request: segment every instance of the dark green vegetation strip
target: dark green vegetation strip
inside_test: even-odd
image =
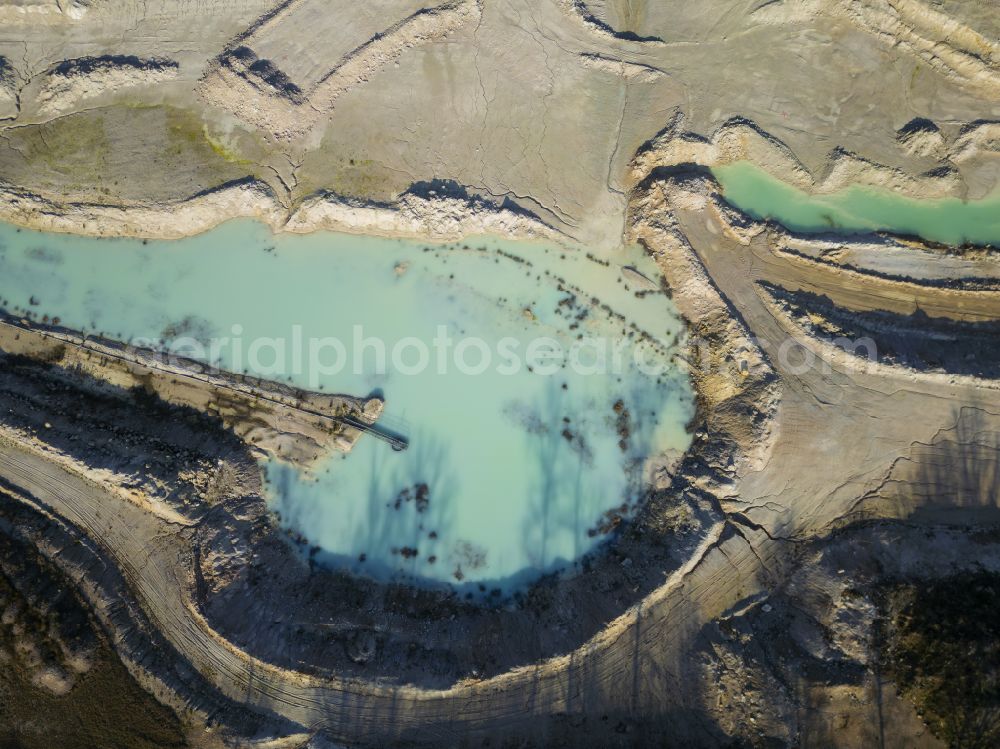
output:
[[[81,601],[75,595],[64,577],[34,550],[0,533],[0,658],[0,749],[158,749],[187,746],[178,718],[139,686],[110,648]],[[63,675],[72,688],[60,696],[38,683],[52,673]],[[13,501],[0,494],[0,503]]]
[[[882,667],[894,680],[904,695],[913,700],[932,732],[951,746],[966,749],[991,749],[1000,745],[1000,581],[1000,575],[989,573],[966,573],[952,577],[923,583],[892,586],[885,590],[882,603],[884,616],[880,628]]]

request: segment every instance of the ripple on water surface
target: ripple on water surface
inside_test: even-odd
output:
[[[256,222],[236,221],[197,237],[168,243],[94,239],[2,229],[0,294],[6,307],[59,317],[65,326],[104,333],[123,340],[188,337],[216,345],[206,356],[224,368],[290,381],[299,386],[363,396],[378,392],[387,400],[382,426],[406,435],[411,448],[401,453],[374,439],[362,438],[350,455],[333,454],[308,474],[276,460],[265,465],[270,505],[314,560],[376,577],[507,593],[547,572],[567,567],[606,538],[619,516],[632,512],[661,457],[680,455],[690,443],[684,427],[693,410],[690,385],[672,360],[682,327],[667,297],[645,278],[658,278],[652,263],[636,248],[619,253],[611,260],[552,245],[481,239],[447,245],[332,234],[274,236]],[[577,346],[574,357],[546,355]]]

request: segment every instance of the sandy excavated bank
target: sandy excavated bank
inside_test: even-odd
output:
[[[441,704],[464,705],[447,723],[449,733],[495,735],[513,697],[523,689],[522,680],[530,677],[540,690],[554,690],[521,724],[559,737],[565,729],[545,718],[552,711],[590,711],[560,696],[563,682],[580,668],[599,668],[603,679],[631,678],[632,647],[624,633],[641,632],[643,658],[653,670],[664,656],[689,664],[689,642],[680,633],[710,632],[725,621],[745,621],[766,605],[769,613],[785,605],[776,590],[796,601],[795,586],[784,577],[801,560],[800,543],[820,544],[824,535],[858,517],[903,518],[918,510],[933,517],[976,518],[989,511],[963,487],[941,499],[927,494],[917,507],[896,489],[906,473],[886,484],[882,469],[895,451],[916,469],[935,458],[936,425],[954,423],[956,403],[975,402],[976,425],[971,432],[959,415],[956,435],[979,442],[995,410],[988,405],[994,397],[975,383],[939,373],[923,373],[891,367],[859,368],[832,356],[829,371],[801,373],[782,362],[774,350],[787,334],[783,315],[777,315],[737,259],[742,252],[781,257],[789,238],[772,234],[720,203],[715,185],[702,171],[681,168],[658,178],[655,170],[635,188],[629,218],[631,237],[644,243],[659,260],[679,306],[700,338],[713,341],[709,361],[693,350],[689,356],[702,403],[694,451],[665,496],[680,492],[696,506],[715,507],[687,548],[688,560],[630,609],[574,652],[587,655],[581,659],[554,657],[538,668],[500,673],[485,681],[462,682],[447,691],[418,686],[426,667],[420,657],[405,656],[381,636],[347,621],[341,623],[346,660],[335,669],[356,674],[348,680],[325,686],[307,675],[324,660],[317,649],[310,657],[315,666],[303,669],[301,656],[293,663],[270,649],[293,640],[304,644],[295,616],[275,627],[236,627],[221,612],[248,605],[267,608],[276,598],[261,581],[248,588],[243,555],[271,547],[259,533],[232,547],[232,524],[221,536],[205,523],[202,540],[196,542],[207,619],[193,618],[185,631],[205,643],[194,650],[170,637],[230,699],[259,706],[273,703],[247,694],[241,677],[225,665],[234,651],[219,648],[218,625],[229,630],[261,683],[290,692],[278,713],[296,723],[329,720],[309,705],[326,688],[345,699],[382,709],[384,691],[363,681],[363,674],[388,667],[417,683],[394,691],[396,701],[405,693],[408,707],[392,724],[380,723],[386,737],[420,736]],[[833,699],[862,729],[864,710],[878,709],[871,682],[860,681],[854,692],[836,695],[817,685],[806,703],[791,693],[774,700],[768,680],[774,678],[746,645],[735,649],[723,637],[703,670],[689,672],[699,688],[678,693],[690,708],[706,700],[704,717],[663,724],[649,708],[628,707],[607,693],[600,700],[636,731],[666,730],[693,737],[703,731],[738,732],[750,716],[770,735],[791,742],[802,732],[829,730],[793,715],[812,700]],[[822,409],[829,430],[853,433],[866,422],[883,443],[894,445],[888,456],[880,450],[863,457],[871,438],[850,440],[861,474],[845,485],[836,471],[798,471],[800,464],[814,459],[827,466],[827,437],[814,444],[807,414],[813,409]],[[387,608],[384,626],[398,638],[423,616],[435,620],[443,611],[456,622],[476,622],[478,614],[433,598],[402,616]],[[174,631],[164,605],[179,593],[178,610],[184,610],[185,583],[140,582],[136,604]],[[534,610],[533,603],[498,630],[448,626],[438,635],[424,627],[420,648],[433,648],[433,637],[446,638],[453,654],[462,652],[453,639],[460,630],[477,653],[485,637],[501,636]],[[60,499],[22,469],[28,454],[8,452],[4,469],[45,506],[63,506]],[[759,686],[760,694],[743,686],[740,701],[715,703],[719,674],[715,663]],[[853,282],[865,286],[870,295],[899,282],[852,270],[859,279],[837,284],[847,294]],[[635,529],[644,535],[663,536],[668,515],[645,515]],[[927,738],[905,702],[888,708],[901,714],[900,730]],[[294,580],[296,564],[290,559],[275,568],[276,556],[268,563],[275,582]],[[838,650],[827,658],[851,658],[864,671],[870,652],[866,645],[855,651]],[[51,463],[61,471],[82,470],[100,483],[115,484],[113,475],[94,473],[77,463]],[[620,550],[605,573],[599,566],[583,584],[622,572]],[[838,638],[861,637],[862,616],[853,625],[837,620]],[[456,660],[453,673],[481,678],[484,666],[462,666]],[[660,686],[643,688],[644,699],[670,692],[668,675]],[[72,524],[92,527],[80,504],[74,504]],[[902,425],[894,416],[901,407],[923,415]],[[998,455],[993,448],[977,452],[976,462],[988,466]],[[351,733],[342,726],[327,724],[330,735],[347,741]],[[120,536],[114,554],[128,558],[129,536]],[[642,559],[640,547],[630,541],[616,548],[629,549],[630,559]],[[828,240],[795,237],[797,247]],[[854,402],[847,395],[859,385],[865,395]],[[770,277],[771,265],[757,263],[762,278]],[[579,603],[578,593],[564,598],[563,606]],[[655,671],[642,670],[643,683],[649,685]],[[920,443],[933,446],[926,453],[911,450]],[[942,294],[941,287],[927,286],[927,294]],[[282,611],[297,610],[291,601],[283,602]],[[173,567],[172,554],[157,563]],[[652,505],[661,514],[673,505]],[[213,598],[226,605],[214,610]],[[173,689],[191,689],[175,682]],[[784,284],[792,277],[776,276]]]
[[[247,376],[217,371],[178,356],[167,356],[95,336],[81,336],[58,326],[4,315],[0,316],[0,349],[11,355],[29,357],[63,368],[78,371],[116,388],[136,390],[175,406],[194,409],[218,417],[223,425],[264,457],[274,457],[307,468],[333,450],[349,452],[363,432],[348,421],[371,426],[382,413],[383,404],[380,400],[309,392]]]
[[[710,138],[736,116],[792,148],[801,164],[775,164],[783,178],[798,184],[808,172],[821,190],[868,178],[868,164],[885,164],[896,176],[880,178],[917,194],[981,194],[995,183],[996,167],[983,153],[997,150],[989,129],[998,109],[996,45],[989,15],[971,6],[941,8],[913,0],[904,3],[819,1],[805,4],[692,9],[681,3],[503,2],[395,0],[374,10],[362,5],[331,6],[324,0],[218,0],[193,10],[180,0],[152,5],[120,0],[81,4],[23,0],[6,6],[8,35],[0,41],[0,181],[9,190],[6,204],[18,197],[38,205],[14,220],[71,212],[63,227],[111,233],[141,230],[164,237],[200,231],[224,217],[255,215],[275,225],[319,198],[351,208],[395,206],[412,187],[439,179],[453,181],[474,196],[531,213],[560,233],[592,245],[613,247],[621,238],[629,164],[669,121],[682,115],[686,132]],[[415,232],[434,231],[433,221],[420,208]],[[457,231],[525,229],[472,224]],[[359,220],[365,231],[379,230],[380,218]],[[222,189],[249,180],[246,192]],[[134,210],[131,230],[119,214]],[[705,150],[692,140],[682,148]]]
[[[725,203],[708,169],[745,158],[800,189],[826,194],[854,183],[882,187],[917,198],[985,196],[1000,182],[997,21],[985,4],[880,0],[726,4],[496,0],[437,3],[395,0],[381,9],[311,0],[134,3],[23,0],[0,8],[0,218],[28,227],[103,236],[181,237],[238,216],[258,218],[276,231],[334,230],[448,240],[479,233],[585,244],[611,257],[621,242],[640,242],[656,260],[691,333],[684,355],[699,397],[693,445],[676,472],[576,579],[540,581],[517,604],[492,612],[453,599],[311,569],[267,513],[249,431],[199,397],[171,405],[106,385],[134,383],[87,356],[44,363],[28,338],[0,343],[0,474],[20,534],[76,584],[135,679],[192,725],[233,746],[456,745],[642,746],[665,736],[682,745],[942,746],[884,672],[874,634],[884,584],[943,578],[978,565],[999,572],[1000,376],[995,359],[974,355],[1000,315],[1000,264],[991,248],[943,248],[907,238],[800,236],[746,217]],[[869,361],[837,338],[870,336],[883,354]],[[312,423],[285,430],[318,444]]]

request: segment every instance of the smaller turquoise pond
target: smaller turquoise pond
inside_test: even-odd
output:
[[[691,385],[674,360],[681,324],[667,296],[647,279],[659,279],[655,265],[636,248],[600,258],[556,245],[480,239],[446,246],[326,233],[275,236],[255,222],[236,221],[199,236],[174,242],[92,239],[0,228],[0,305],[12,311],[60,318],[62,325],[130,341],[174,348],[181,339],[203,345],[201,357],[220,366],[327,392],[385,397],[383,427],[405,435],[411,447],[402,453],[375,439],[362,438],[349,456],[335,452],[309,472],[275,460],[263,464],[272,509],[312,561],[380,579],[452,586],[473,593],[510,592],[548,572],[565,569],[609,537],[619,517],[633,513],[654,473],[689,447],[686,425],[693,413]]]
[[[852,186],[831,194],[811,195],[781,181],[748,161],[713,168],[712,172],[721,185],[727,202],[755,219],[772,219],[792,231],[807,233],[827,232],[854,233],[881,231],[920,237],[929,241],[957,246],[966,245],[1000,245],[1000,190],[979,201],[965,201],[955,198],[920,200],[909,198],[887,190],[858,186]]]

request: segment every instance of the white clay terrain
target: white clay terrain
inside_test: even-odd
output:
[[[0,327],[1,351],[47,362],[46,369],[0,359],[0,497],[47,520],[21,532],[74,583],[132,677],[182,718],[192,746],[291,747],[372,746],[824,746],[946,747],[878,665],[876,588],[887,580],[925,581],[975,569],[1000,574],[1000,364],[988,328],[1000,319],[1000,257],[993,248],[953,248],[891,235],[800,235],[742,214],[724,201],[710,168],[748,159],[785,182],[817,195],[865,184],[916,198],[982,199],[1000,186],[1000,10],[993,1],[921,0],[663,0],[396,0],[374,4],[328,0],[0,1],[0,219],[23,227],[104,237],[180,238],[240,216],[256,218],[277,232],[337,231],[446,241],[486,234],[578,244],[608,252],[639,242],[655,260],[690,333],[685,355],[699,400],[691,450],[634,525],[579,579],[541,583],[530,605],[498,614],[336,577],[320,581],[288,551],[270,521],[253,457],[293,443],[307,462],[323,439],[316,424],[279,403],[281,427],[256,430],[241,401],[221,417],[224,427],[168,425],[128,401],[128,447],[100,446],[105,423],[78,412],[80,403],[114,404],[101,383],[166,376],[59,349],[28,324],[22,337]],[[148,387],[165,401],[213,413],[218,383],[188,391],[162,381]],[[892,354],[871,361],[832,342],[841,335],[898,343]],[[902,344],[924,334],[951,342],[939,361],[922,361]],[[381,404],[331,399],[329,405],[374,422]],[[787,362],[788,341],[821,365],[803,369]],[[345,426],[337,445],[348,450],[359,433]],[[62,373],[80,365],[92,377],[82,384]],[[945,332],[922,331],[924,314]]]

